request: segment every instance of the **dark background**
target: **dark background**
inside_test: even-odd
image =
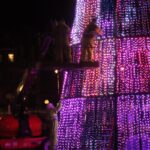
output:
[[[0,109],[3,108],[3,103],[7,103],[6,98],[7,93],[14,93],[23,76],[25,69],[34,67],[36,61],[39,56],[38,39],[38,35],[44,32],[48,24],[51,20],[55,20],[59,21],[61,19],[65,19],[67,24],[71,27],[72,25],[75,13],[75,8],[76,0],[1,0],[0,3],[0,71],[1,69],[0,78],[0,105]],[[56,74],[52,71],[47,70],[46,72],[42,71],[33,85],[29,91],[30,92],[29,97],[36,102],[37,98],[42,100],[45,98],[49,98],[55,101],[58,97],[57,78]],[[9,62],[7,58],[7,54],[11,52],[15,54],[15,61],[12,63]]]
[[[40,45],[39,42],[39,38],[43,37],[41,35],[47,30],[50,23],[50,22],[55,20],[58,21],[64,18],[66,22],[71,28],[75,14],[75,7],[76,1],[74,0],[2,0],[0,3],[0,51],[2,48],[11,49],[16,49],[17,53],[19,59],[22,59],[25,63],[25,65],[28,65],[33,59],[37,59],[39,52],[38,52],[40,48],[36,48]]]
[[[43,29],[50,20],[53,19],[60,20],[58,19],[64,18],[69,25],[71,26],[74,18],[75,8],[75,0],[2,0],[0,3],[0,32],[1,34],[12,33],[16,33],[20,32],[22,33],[26,32],[30,32],[34,33],[40,31],[44,30]]]

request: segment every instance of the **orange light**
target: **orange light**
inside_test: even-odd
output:
[[[9,53],[8,55],[8,59],[10,62],[14,62],[14,54],[13,53]]]
[[[44,102],[44,104],[47,104],[45,105],[49,104],[49,100],[47,99],[45,99]]]

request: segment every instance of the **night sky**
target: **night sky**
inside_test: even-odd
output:
[[[16,33],[21,32],[21,33],[28,32],[35,32],[42,31],[43,29],[50,20],[54,19],[58,20],[62,18],[64,18],[69,25],[71,26],[74,18],[75,6],[76,0],[5,0],[2,2],[0,2],[0,34],[2,34],[14,32]]]
[[[21,61],[21,62],[25,63],[26,66],[30,66],[30,61],[34,61],[32,59],[32,55],[33,55],[34,57],[33,52],[38,51],[36,48],[37,47],[33,48],[35,41],[37,41],[37,33],[42,32],[43,32],[48,23],[52,20],[56,20],[65,19],[67,24],[71,27],[72,25],[75,13],[75,8],[76,0],[4,0],[0,1],[0,49],[5,48],[9,50],[11,48],[15,48],[20,55],[19,51],[23,57],[23,60],[21,56]],[[47,88],[48,90],[48,94],[50,88],[55,90],[56,89],[55,85],[57,84],[51,81],[55,82],[55,80],[51,80],[49,84],[48,83],[48,82],[51,78],[47,81],[48,86],[52,86]],[[9,82],[10,77],[8,80],[6,78],[4,79],[0,77],[1,81],[5,81]],[[30,58],[30,54],[32,54],[31,57]],[[56,91],[52,93],[55,94]],[[22,48],[20,51],[20,47]],[[15,78],[14,80],[11,81],[15,81]],[[52,79],[54,79],[53,76]]]

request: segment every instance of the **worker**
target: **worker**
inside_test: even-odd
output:
[[[83,33],[83,35],[81,41],[81,62],[93,62],[92,57],[93,50],[94,46],[94,42],[95,38],[96,35],[100,36],[102,35],[102,31],[96,24],[96,18],[93,18],[91,22],[88,24]]]
[[[57,146],[57,134],[58,120],[58,112],[59,112],[61,107],[61,103],[59,101],[55,107],[53,103],[51,103],[47,104],[47,108],[49,116],[50,124],[50,150],[55,150]]]
[[[70,40],[70,27],[66,24],[64,20],[60,20],[62,21],[59,21],[57,26],[56,29],[55,46],[56,44],[55,49],[56,62],[61,63],[71,63],[72,61],[71,51]]]

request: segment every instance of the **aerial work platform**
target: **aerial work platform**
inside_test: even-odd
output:
[[[99,62],[97,61],[93,61],[95,62],[88,62],[74,63],[69,63],[63,64],[63,63],[61,64],[57,64],[53,66],[51,66],[55,69],[71,70],[77,70],[75,69],[79,70],[84,69],[95,68],[99,67]]]

